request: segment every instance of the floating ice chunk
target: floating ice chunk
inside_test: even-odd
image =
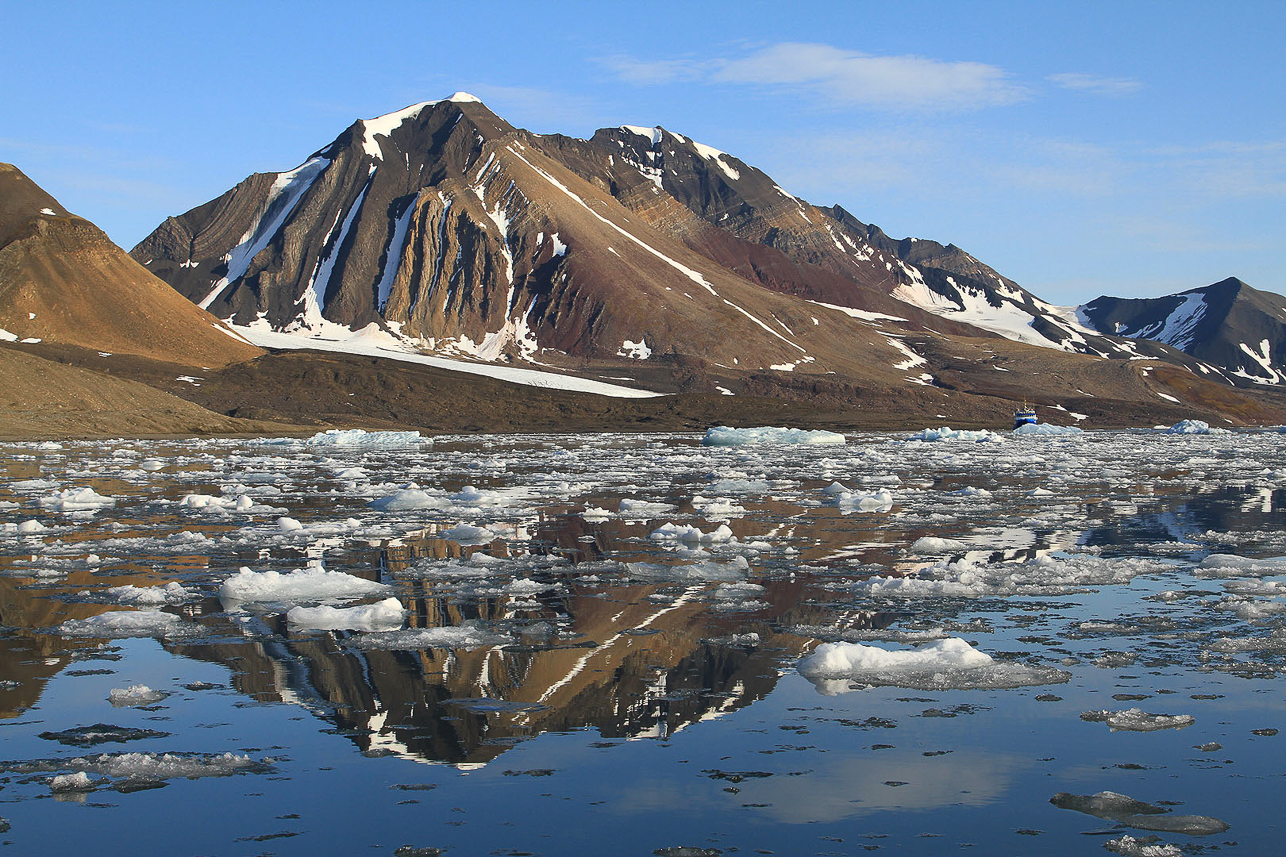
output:
[[[894,502],[893,494],[888,489],[882,489],[871,493],[847,491],[838,483],[834,483],[824,490],[833,504],[845,513],[856,512],[887,512],[891,510]]]
[[[1231,826],[1219,819],[1208,816],[1194,815],[1174,815],[1166,814],[1133,816],[1119,820],[1123,824],[1138,829],[1158,832],[1175,833],[1192,836],[1206,836],[1226,832]]]
[[[1065,595],[1083,591],[1088,587],[1129,583],[1135,577],[1141,574],[1172,570],[1173,566],[1154,559],[1138,558],[1107,558],[1088,555],[1074,555],[1064,557],[1044,556],[1023,562],[1008,562],[993,564],[978,563],[965,559],[954,562],[943,562],[920,570],[912,577],[873,577],[855,584],[858,590],[873,595],[892,598],[947,597],[964,598]]]
[[[1080,716],[1082,720],[1089,722],[1106,722],[1111,731],[1149,732],[1175,728],[1185,728],[1195,723],[1195,718],[1189,715],[1149,714],[1138,708],[1131,708],[1126,710],[1116,712],[1105,710],[1083,712]]]
[[[714,530],[708,533],[704,532],[697,527],[688,525],[678,525],[668,522],[650,534],[649,538],[659,541],[674,541],[698,544],[708,544],[725,543],[737,540],[731,530],[726,524],[722,524]]]
[[[735,428],[723,426],[709,428],[700,443],[705,446],[736,446],[752,444],[804,444],[809,445],[826,444],[841,445],[846,443],[844,435],[824,430],[805,430],[794,428],[771,427]]]
[[[729,611],[733,610],[744,611],[766,609],[771,605],[757,598],[765,593],[766,589],[762,585],[742,582],[720,584],[713,594],[716,608],[723,611]]]
[[[367,431],[359,429],[349,429],[345,430],[328,430],[314,435],[305,441],[307,445],[317,447],[373,447],[414,445],[426,440],[419,431]]]
[[[277,519],[277,527],[279,531],[285,533],[299,531],[305,528],[300,521],[293,518],[283,516]]]
[[[172,581],[163,586],[149,587],[139,587],[132,585],[124,585],[106,588],[99,596],[108,601],[124,605],[138,606],[147,605],[177,604],[193,598],[196,594],[184,588],[181,584]]]
[[[1217,609],[1231,612],[1244,621],[1252,622],[1265,620],[1286,611],[1286,602],[1258,600],[1247,596],[1238,596],[1234,595],[1223,599],[1213,606]]]
[[[219,754],[159,753],[105,753],[94,755],[68,758],[63,757],[5,764],[5,769],[32,773],[70,770],[74,773],[96,774],[133,783],[159,781],[174,778],[186,778],[193,779],[210,776],[227,776],[239,773],[262,773],[272,770],[267,763],[228,753]]]
[[[1286,557],[1257,558],[1236,556],[1227,554],[1212,554],[1199,563],[1196,570],[1198,576],[1213,578],[1259,577],[1286,574]]]
[[[115,498],[101,495],[97,493],[90,487],[65,489],[50,496],[38,499],[39,504],[43,507],[52,511],[61,512],[94,511],[115,506],[116,502]]]
[[[745,557],[738,556],[727,562],[707,561],[687,564],[669,565],[646,563],[625,563],[625,570],[629,577],[636,580],[657,581],[720,582],[735,582],[744,580],[749,572],[749,564]]]
[[[1003,442],[1002,435],[986,430],[956,430],[949,427],[943,427],[936,429],[925,429],[907,438],[908,440],[928,442],[949,441],[990,442]]]
[[[345,608],[336,608],[327,606],[307,607],[294,607],[286,613],[287,620],[291,625],[301,629],[328,630],[353,630],[372,631],[395,630],[401,627],[408,612],[397,598],[390,597],[374,604]]]
[[[450,506],[450,502],[441,492],[431,492],[419,489],[408,488],[400,490],[393,494],[372,501],[367,505],[378,510],[392,512],[425,509],[442,509]]]
[[[437,538],[453,541],[459,544],[481,544],[491,542],[496,538],[496,534],[489,528],[466,524],[458,525],[436,533]]]
[[[231,609],[248,602],[311,602],[366,597],[386,592],[389,586],[336,571],[328,571],[320,567],[311,567],[284,573],[273,571],[256,572],[243,566],[236,574],[224,581],[219,590],[220,599]]]
[[[957,553],[967,551],[968,547],[963,543],[952,539],[928,536],[924,536],[915,541],[910,548],[913,553],[924,554],[938,554]]]
[[[1119,838],[1107,840],[1104,844],[1104,850],[1129,857],[1182,857],[1183,852],[1178,846],[1170,844],[1156,844],[1136,839],[1128,835],[1123,835]]]
[[[214,511],[226,511],[249,512],[256,510],[256,505],[251,497],[242,494],[235,497],[229,496],[216,496],[200,494],[187,494],[180,501],[180,505],[186,508]],[[267,506],[259,506],[259,510],[267,510]]]
[[[747,514],[747,509],[736,503],[730,498],[720,497],[710,498],[697,495],[692,498],[692,504],[697,513],[709,521],[727,521]]]
[[[512,644],[514,640],[513,636],[472,624],[466,623],[458,626],[410,629],[391,631],[380,631],[362,635],[356,642],[361,649],[412,651],[430,648],[451,649],[464,649]]]
[[[161,611],[141,611],[115,611],[84,619],[74,619],[63,622],[57,629],[60,635],[78,637],[126,638],[133,637],[168,637],[191,630],[179,616]]]
[[[850,681],[870,686],[890,686],[937,690],[960,689],[1007,688],[1065,682],[1070,678],[1069,674],[1059,670],[998,661],[959,638],[946,638],[906,650],[890,650],[858,643],[841,642],[823,643],[797,663],[797,670],[823,693],[829,695],[851,689]]]
[[[1172,434],[1188,434],[1203,435],[1223,433],[1228,432],[1225,429],[1213,428],[1207,423],[1203,421],[1190,419],[1185,419],[1173,425],[1169,428],[1165,430],[1165,433]]]
[[[51,530],[36,519],[26,520],[15,525],[6,525],[6,530],[9,526],[13,526],[13,531],[23,535],[36,535]]]
[[[1080,812],[1138,829],[1182,833],[1188,835],[1201,836],[1224,832],[1229,829],[1229,825],[1213,817],[1190,815],[1171,815],[1167,808],[1137,800],[1125,795],[1109,791],[1105,791],[1090,795],[1077,795],[1061,792],[1049,800],[1056,807]],[[1122,853],[1142,853],[1138,852],[1117,852]]]
[[[1136,815],[1151,814],[1161,814],[1168,811],[1163,807],[1137,800],[1126,795],[1110,791],[1104,791],[1091,795],[1079,795],[1063,792],[1058,793],[1050,799],[1050,803],[1059,808],[1082,812],[1102,819],[1115,820]]]
[[[93,789],[93,782],[85,771],[78,771],[74,773],[56,775],[50,782],[50,791],[57,792],[89,791]]]
[[[619,511],[622,516],[637,516],[641,517],[664,514],[675,509],[672,504],[661,502],[622,498],[619,507]]]
[[[1065,426],[1043,423],[1025,423],[1013,429],[1013,434],[1023,436],[1079,436],[1084,434],[1082,429],[1071,426]]]
[[[126,688],[114,688],[109,691],[109,700],[114,707],[131,707],[152,705],[166,698],[169,694],[151,688],[143,684],[136,684]]]
[[[988,498],[992,496],[992,493],[986,489],[974,486],[968,486],[963,488],[952,491],[946,493],[950,496]]]

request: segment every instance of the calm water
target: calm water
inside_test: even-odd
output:
[[[0,809],[10,853],[187,854],[456,854],[943,854],[1099,854],[1152,844],[1253,855],[1279,850],[1286,610],[1286,435],[1268,432],[1184,436],[1138,431],[984,441],[909,442],[907,434],[849,436],[846,446],[765,445],[705,449],[695,435],[445,437],[414,444],[330,446],[304,441],[107,442],[0,446]],[[986,664],[901,666],[883,654],[933,651],[944,639],[968,641]],[[817,676],[803,659],[820,644],[840,642],[873,665]],[[1081,797],[1112,791],[1155,809],[1087,813]],[[1168,830],[1143,830],[1148,818],[1177,819]]]

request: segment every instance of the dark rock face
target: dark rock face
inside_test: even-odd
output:
[[[1218,283],[1172,295],[1143,299],[1100,297],[1080,308],[1080,315],[1096,329],[1121,336],[1161,342],[1190,355],[1205,364],[1199,367],[1203,373],[1224,375],[1234,382],[1276,385],[1286,381],[1286,297],[1255,289],[1233,277]]]

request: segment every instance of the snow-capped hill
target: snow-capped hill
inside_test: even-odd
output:
[[[1211,285],[1163,297],[1140,299],[1100,297],[1078,308],[1077,314],[1087,326],[1120,336],[1162,342],[1193,356],[1207,365],[1206,370],[1221,370],[1242,381],[1273,385],[1286,382],[1286,297],[1255,289],[1235,277]]]
[[[562,139],[535,135],[514,128],[471,97],[455,96],[355,122],[330,143],[287,172],[252,175],[223,196],[166,222],[132,251],[134,256],[192,300],[241,328],[335,341],[382,335],[389,343],[478,360],[574,364],[579,360],[672,361],[681,355],[744,370],[850,372],[857,368],[852,343],[865,343],[864,371],[903,380],[904,350],[845,314],[821,314],[803,301],[775,293],[691,244],[672,225],[691,216],[671,193],[720,193],[730,182],[770,194],[781,208],[800,211],[802,204],[777,190],[771,180],[731,156],[660,129],[611,129],[605,152],[595,151],[582,174],[568,167]],[[718,176],[710,181],[675,183],[678,176]],[[629,185],[631,207],[612,194]]]

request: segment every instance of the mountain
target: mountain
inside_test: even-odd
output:
[[[165,223],[133,250],[133,256],[191,300],[238,325],[327,338],[351,337],[354,330],[386,331],[441,353],[492,359],[526,359],[573,367],[579,359],[661,361],[687,354],[720,366],[785,371],[812,364],[811,371],[864,372],[890,384],[905,376],[906,349],[846,314],[821,310],[773,291],[700,254],[633,215],[599,185],[581,179],[547,151],[541,138],[510,126],[473,98],[460,94],[354,125],[291,172],[253,175],[222,196]]]
[[[662,128],[624,127],[599,130],[589,141],[515,129],[472,96],[461,93],[353,124],[291,171],[253,174],[217,198],[166,221],[131,252],[136,261],[260,345],[476,361],[472,364],[538,367],[547,373],[528,380],[544,386],[576,374],[654,390],[822,401],[848,412],[888,401],[914,414],[979,422],[1003,420],[1015,401],[1075,410],[1094,419],[1229,414],[1242,421],[1274,413],[1199,379],[1199,361],[1163,343],[1122,338],[1084,327],[1071,310],[1048,305],[955,246],[912,239],[894,240],[840,208],[813,207],[739,159]],[[275,361],[254,376],[276,378],[255,396],[264,402],[298,370]],[[210,389],[241,389],[212,379]]]
[[[0,327],[4,340],[38,340],[105,352],[131,354],[186,366],[222,366],[258,356],[262,351],[174,292],[172,288],[143,269],[91,222],[71,214],[16,167],[0,163]]]
[[[1078,315],[1092,328],[1116,335],[1165,343],[1202,361],[1201,371],[1214,375],[1230,375],[1234,378],[1262,385],[1277,385],[1286,381],[1286,297],[1256,289],[1233,277],[1214,284],[1165,297],[1134,299],[1102,296],[1079,308]]]

